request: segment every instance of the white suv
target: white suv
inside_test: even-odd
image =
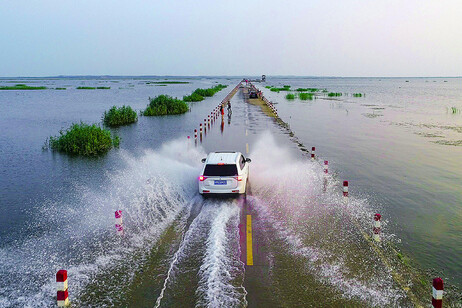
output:
[[[201,159],[204,164],[201,175],[199,177],[199,193],[203,195],[212,194],[245,194],[249,175],[249,164],[251,161],[248,157],[247,159],[239,152],[212,152],[208,154],[207,158]]]

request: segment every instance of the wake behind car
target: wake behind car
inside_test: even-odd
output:
[[[204,164],[200,177],[199,175],[199,193],[203,195],[214,194],[245,194],[249,175],[249,163],[252,161],[248,158],[244,158],[241,152],[212,152],[208,154],[207,158],[201,159]]]

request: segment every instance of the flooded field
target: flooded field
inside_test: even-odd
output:
[[[440,276],[445,280],[447,293],[444,298],[455,307],[461,306],[462,268],[462,167],[460,163],[462,130],[462,79],[268,78],[266,83],[255,84],[276,105],[280,117],[289,127],[284,127],[263,112],[258,104],[250,104],[241,90],[231,99],[232,115],[216,119],[197,146],[188,137],[242,78],[168,78],[183,83],[158,85],[159,79],[132,78],[0,80],[0,87],[17,83],[32,86],[46,86],[47,90],[22,90],[0,91],[0,153],[0,277],[0,307],[52,307],[56,302],[55,272],[63,267],[69,271],[69,297],[75,307],[397,307],[427,306],[431,299],[431,279]],[[121,146],[98,158],[73,157],[42,149],[45,139],[76,122],[100,123],[103,112],[114,105],[130,105],[138,111],[146,107],[149,97],[166,94],[180,98],[198,88],[212,87],[219,82],[229,87],[202,102],[190,103],[191,110],[183,115],[160,117],[140,117],[137,123],[112,130],[121,137]],[[203,199],[197,192],[197,178],[201,170],[201,160],[209,151],[237,150],[252,158],[248,197]],[[284,87],[328,89],[316,94],[312,100],[286,99],[286,91],[275,92],[264,86]],[[376,244],[371,239],[373,214],[379,212],[383,218],[382,243]],[[115,210],[123,210],[125,236],[117,236],[114,226]],[[343,180],[350,181],[350,198],[346,203],[341,194]],[[301,147],[309,149],[316,147],[317,161],[311,161]],[[329,160],[329,176],[323,173],[322,160]],[[252,223],[252,241],[249,248],[249,215]],[[78,90],[79,86],[111,89]],[[331,98],[328,92],[343,93]]]

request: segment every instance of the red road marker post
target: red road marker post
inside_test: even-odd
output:
[[[324,162],[324,173],[327,174],[328,174],[328,162],[326,159]]]
[[[377,213],[374,216],[373,236],[373,239],[377,242],[381,241],[380,240],[381,224],[381,215]]]
[[[442,308],[442,301],[444,289],[444,284],[442,278],[433,278],[432,295],[432,307],[437,308]]]
[[[57,291],[57,305],[60,307],[64,307],[69,306],[68,291],[68,286],[67,271],[65,270],[59,270],[56,275]]]
[[[121,210],[117,210],[116,212],[115,210],[115,227],[118,235],[122,236],[124,233],[122,218],[122,212]]]
[[[315,159],[315,147],[312,147],[311,156],[311,160],[314,161]]]
[[[349,195],[348,190],[348,181],[343,181],[343,196],[345,201],[348,200]]]
[[[204,128],[204,132],[206,135],[207,127],[207,121],[208,120],[204,119],[204,126],[203,124]]]

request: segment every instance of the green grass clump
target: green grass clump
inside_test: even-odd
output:
[[[80,86],[75,89],[86,90],[94,90],[97,88],[95,87],[81,86]]]
[[[166,115],[181,114],[187,112],[189,108],[188,104],[182,100],[165,95],[160,95],[154,98],[150,98],[150,102],[147,108],[141,113],[145,116],[157,116]]]
[[[328,92],[328,97],[335,97],[342,96],[342,93],[334,92],[330,92],[329,94]]]
[[[290,91],[290,86],[286,87],[288,86],[283,86],[285,87],[280,88],[282,87],[274,87],[270,88],[271,91],[279,93],[281,91]]]
[[[170,84],[188,84],[191,82],[175,81],[163,81],[157,82],[149,81],[151,82],[146,82],[146,84],[167,84],[165,85]]]
[[[312,100],[313,98],[313,94],[311,93],[299,93],[299,95],[298,95],[301,100]]]
[[[195,102],[204,100],[204,97],[210,97],[214,95],[216,93],[227,87],[227,85],[226,85],[219,84],[211,88],[205,89],[197,88],[191,95],[182,97],[184,98],[182,99],[187,102]]]
[[[295,95],[290,93],[289,92],[286,96],[286,99],[292,100],[295,99]]]
[[[59,87],[55,88],[55,90],[66,90],[66,88],[64,87]]]
[[[297,88],[296,91],[301,92],[319,92],[319,89],[315,88]]]
[[[113,106],[109,111],[105,111],[103,117],[103,122],[106,126],[113,127],[134,123],[138,120],[137,113],[129,106],[125,106],[119,107]]]
[[[265,86],[265,88],[270,89],[273,87],[271,86]]]
[[[37,86],[39,87],[32,86],[28,86],[24,84],[17,84],[14,86],[2,86],[1,85],[0,90],[43,90],[48,88],[44,86]]]
[[[283,88],[289,89],[291,86],[289,85],[283,85]]]
[[[95,89],[111,89],[111,87],[107,87],[102,86],[98,87]]]
[[[184,96],[183,99],[186,102],[196,102],[204,100],[204,97],[201,95],[195,92],[192,93],[192,94],[188,96]]]
[[[361,93],[353,93],[353,97],[363,97],[363,94]]]
[[[457,114],[462,112],[461,111],[459,108],[455,107],[449,107],[448,109],[449,113],[453,114]]]
[[[104,153],[111,149],[113,146],[118,147],[120,143],[120,138],[117,136],[112,137],[111,133],[108,129],[103,129],[99,126],[95,124],[89,125],[81,122],[80,124],[73,124],[65,131],[60,130],[60,135],[55,137],[51,136],[49,139],[48,144],[50,148],[57,151],[75,155],[94,156]]]

